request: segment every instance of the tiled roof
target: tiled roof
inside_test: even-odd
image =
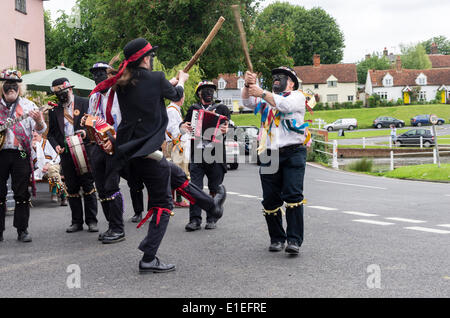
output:
[[[403,69],[399,72],[393,69],[387,70],[369,70],[370,75],[373,87],[383,86],[382,81],[385,75],[388,73],[393,77],[393,86],[417,86],[416,79],[422,72],[427,78],[427,85],[450,85],[450,68],[444,68],[442,69],[413,70],[407,69]]]
[[[226,89],[237,89],[237,83],[240,77],[241,79],[245,78],[242,76],[239,77],[235,74],[219,74],[218,78],[213,79],[212,81],[218,88],[218,83],[219,79],[223,78],[226,82],[225,90]]]
[[[432,68],[439,68],[450,67],[450,55],[432,54],[428,55],[428,56],[432,64]]]
[[[357,75],[356,64],[321,64],[318,66],[298,66],[294,67],[294,69],[301,80],[303,84],[325,84],[328,78],[332,75],[337,78],[338,82],[343,83],[357,83]]]

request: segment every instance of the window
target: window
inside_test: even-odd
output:
[[[337,87],[337,81],[328,81],[328,87]]]
[[[225,89],[226,83],[222,78],[220,81],[219,79],[218,85],[218,89]]]
[[[352,102],[354,100],[354,96],[348,96],[348,101]]]
[[[420,91],[419,94],[419,100],[426,100],[426,92],[424,91]]]
[[[16,40],[16,65],[19,70],[24,70],[28,71],[29,69],[29,64],[28,47],[28,43],[18,40]]]
[[[223,100],[223,104],[225,104],[227,106],[232,106],[232,98],[224,98]]]
[[[385,81],[385,86],[392,86],[392,79],[390,78],[386,78]]]
[[[319,84],[314,84],[314,89],[318,89],[319,88]]]
[[[237,83],[237,87],[238,89],[242,89],[244,87],[245,81],[243,79],[239,79]]]
[[[328,95],[327,96],[327,102],[337,102],[338,100],[338,95],[336,94],[330,94]]]
[[[377,93],[380,97],[380,99],[387,100],[387,92],[379,92]]]
[[[26,0],[15,0],[15,9],[20,12],[25,14],[27,13],[26,10]]]

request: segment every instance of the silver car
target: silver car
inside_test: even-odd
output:
[[[342,118],[344,119],[339,119],[335,121],[332,123],[325,125],[324,128],[325,129],[329,131],[344,129],[353,130],[357,128],[357,119],[353,118]]]

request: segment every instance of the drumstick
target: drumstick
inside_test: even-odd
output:
[[[247,41],[246,39],[246,35],[241,19],[240,10],[239,5],[232,5],[231,7],[234,14],[235,20],[239,30],[242,49],[243,49],[245,57],[245,59],[248,69],[252,74],[253,72],[253,66],[250,58]]]
[[[221,16],[213,28],[210,32],[207,38],[206,38],[201,46],[190,60],[186,66],[184,67],[183,72],[187,73],[197,61],[204,52],[213,39],[216,35],[220,29],[222,25],[225,20],[225,18]]]

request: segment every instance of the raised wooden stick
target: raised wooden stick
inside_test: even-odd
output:
[[[225,20],[225,18],[221,16],[218,20],[214,27],[211,31],[207,38],[206,38],[201,46],[190,60],[183,70],[183,72],[187,73],[197,61],[199,58],[204,52],[215,36],[220,29],[222,25]]]
[[[246,38],[246,34],[241,20],[240,9],[239,5],[232,5],[231,7],[239,30],[242,49],[243,49],[248,70],[253,73],[253,66],[250,58],[247,41]]]

